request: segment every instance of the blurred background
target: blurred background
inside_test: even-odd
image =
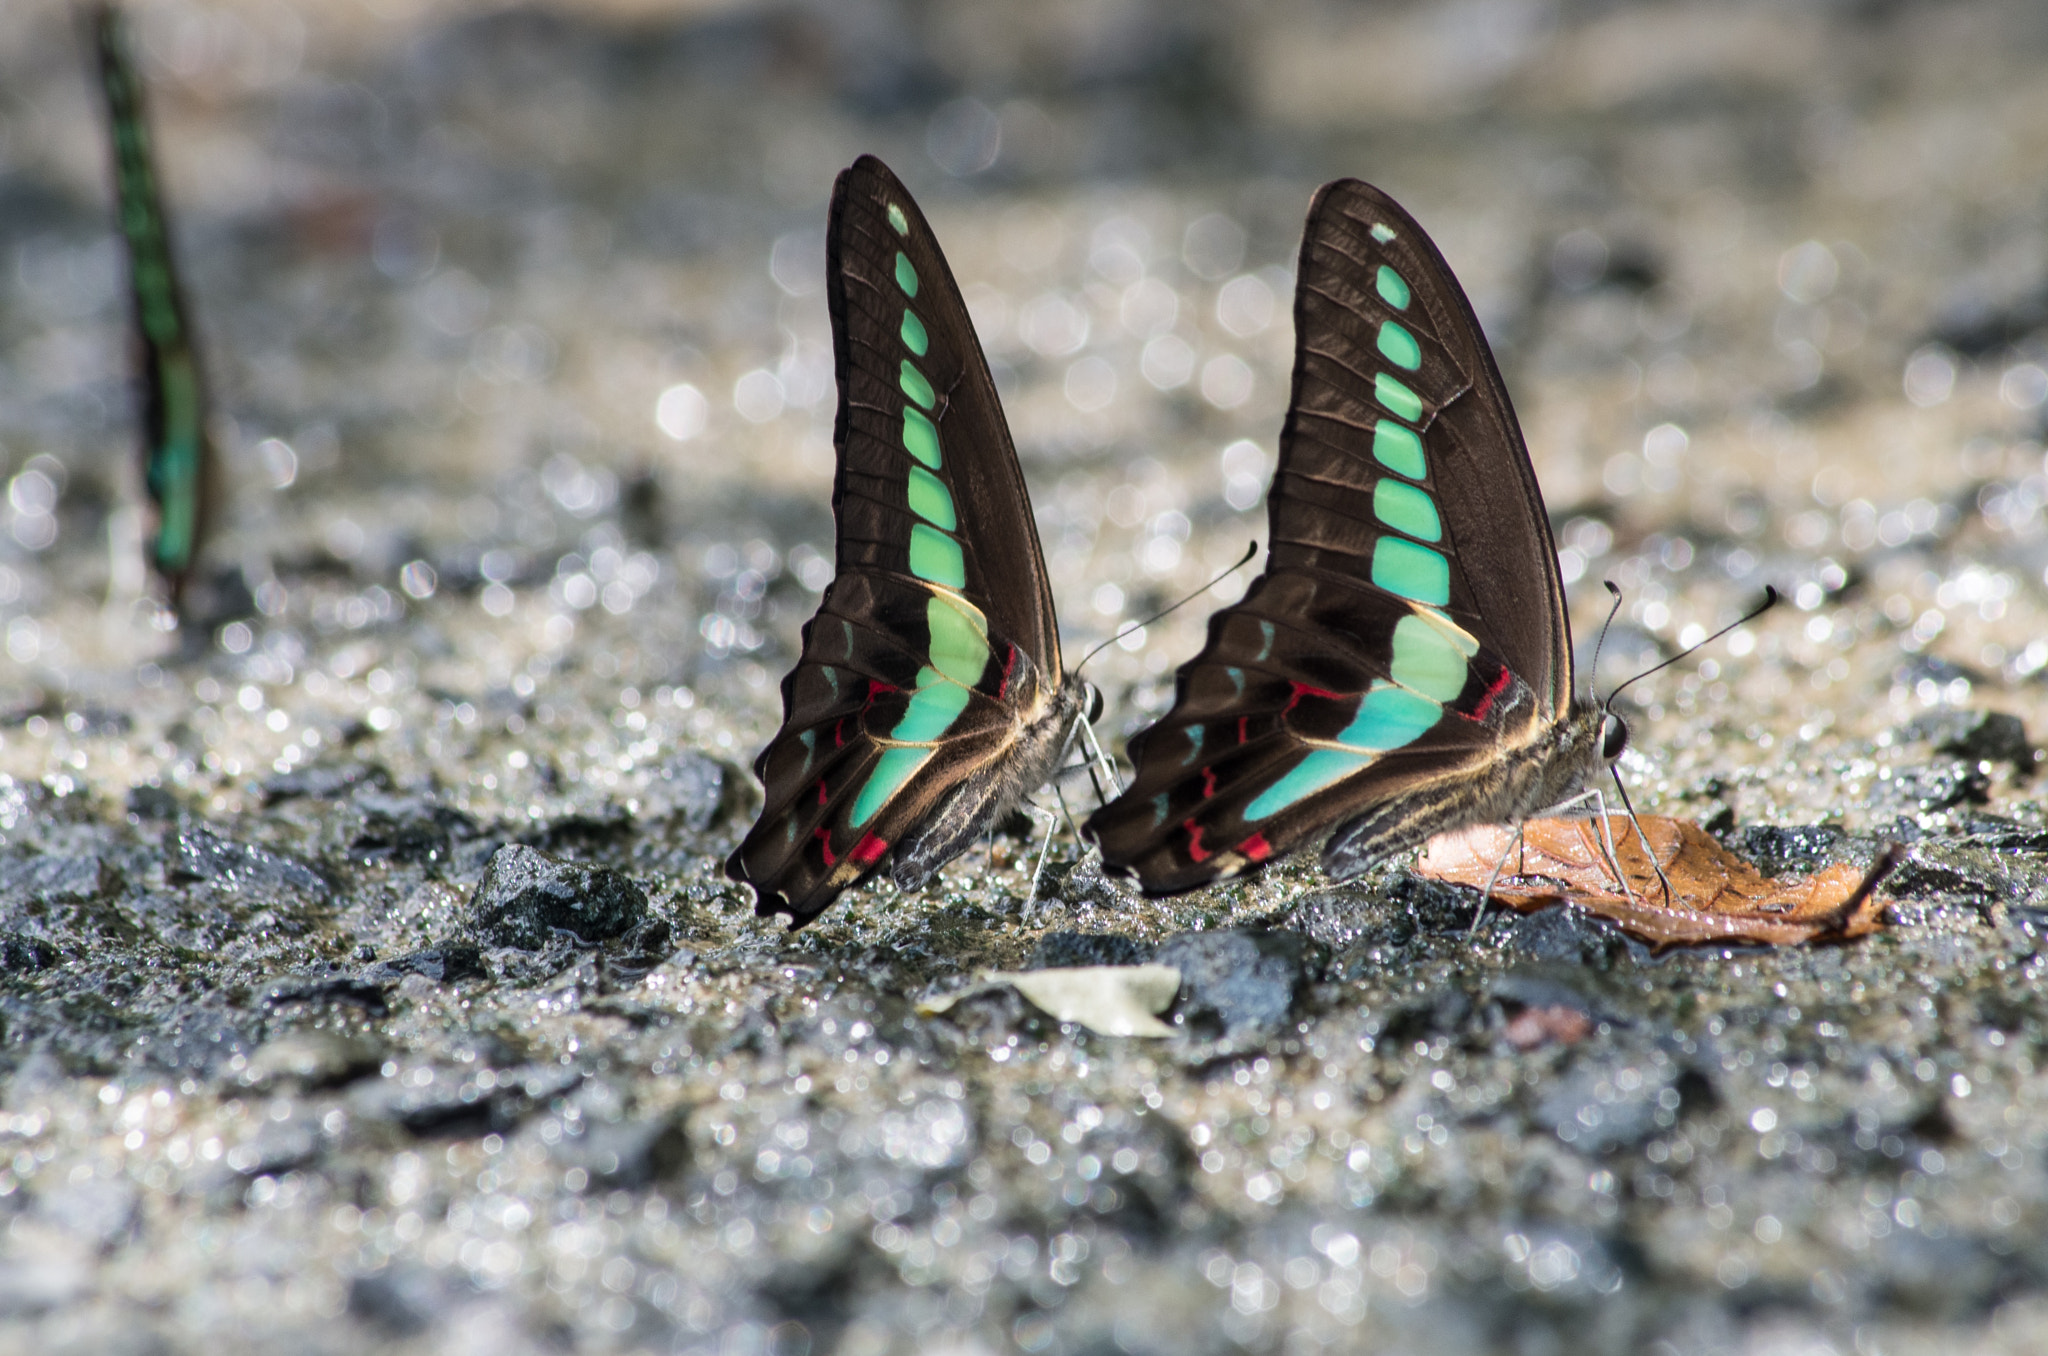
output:
[[[731,690],[722,717],[696,733],[749,746],[774,724],[772,686],[829,571],[832,381],[820,231],[834,173],[863,150],[881,153],[921,195],[966,290],[1024,458],[1071,645],[1199,583],[1256,536],[1291,364],[1291,263],[1308,197],[1325,178],[1357,174],[1393,190],[1431,230],[1473,297],[1516,395],[1574,586],[1610,575],[1630,589],[1628,665],[1723,618],[1768,579],[1813,615],[1768,630],[1827,712],[1863,641],[1941,657],[1937,682],[2029,679],[2044,667],[2041,426],[2048,374],[2048,12],[2033,3],[1227,3],[599,3],[521,6],[369,0],[313,5],[220,2],[133,6],[180,255],[213,383],[230,492],[208,561],[238,579],[195,641],[148,600],[134,555],[136,484],[122,286],[99,107],[69,7],[17,2],[0,15],[0,455],[9,483],[0,555],[4,700],[29,710],[59,689],[117,701],[143,665],[197,644],[262,686],[440,596],[514,668],[549,672],[576,635],[613,634],[640,678]],[[1166,671],[1197,646],[1203,606],[1108,657],[1128,725],[1164,700]],[[1889,658],[1854,681],[1897,688]]]
[[[2041,1349],[2041,1098],[2037,739],[2048,726],[2048,8],[2038,1],[1164,0],[430,3],[425,0],[141,0],[131,7],[179,255],[214,394],[227,502],[186,619],[165,612],[145,575],[124,286],[100,106],[68,4],[0,3],[0,745],[0,1317],[36,1351],[272,1350],[809,1352],[1358,1350],[1822,1353]],[[1031,487],[1070,655],[1201,583],[1265,532],[1263,503],[1288,390],[1294,250],[1311,193],[1344,174],[1387,187],[1428,227],[1470,292],[1512,388],[1555,525],[1584,661],[1612,578],[1627,598],[1598,677],[1603,689],[1734,617],[1773,584],[1788,604],[1630,691],[1636,804],[1694,817],[1785,864],[1919,839],[1895,934],[1853,949],[1633,960],[1550,914],[1471,942],[1467,918],[1391,868],[1363,892],[1318,894],[1306,867],[1166,903],[1138,903],[1076,868],[1061,903],[1032,908],[1008,839],[966,855],[931,896],[861,889],[802,934],[759,923],[717,866],[746,820],[749,760],[780,719],[776,687],[830,573],[833,385],[821,234],[834,174],[864,150],[881,154],[918,194],[968,295]],[[1336,956],[1311,1017],[1258,1057],[913,1017],[902,996],[1025,959],[1049,925],[1160,937],[1293,909]],[[623,867],[653,894],[646,953],[480,954],[462,920],[485,854],[512,838]],[[1171,699],[1171,668],[1199,648],[1208,599],[1104,652],[1111,746]],[[1497,982],[1600,1033],[1573,1053],[1500,1044]],[[2025,721],[1929,749],[1988,707]],[[2018,1336],[1969,1348],[1953,1323]]]

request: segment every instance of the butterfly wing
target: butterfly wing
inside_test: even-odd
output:
[[[1533,470],[1502,381],[1466,296],[1422,227],[1378,188],[1350,179],[1326,185],[1311,207],[1298,266],[1294,387],[1269,504],[1268,567],[1240,602],[1212,616],[1206,648],[1179,671],[1174,708],[1129,746],[1137,771],[1130,790],[1088,822],[1108,861],[1157,894],[1189,889],[1304,845],[1320,833],[1434,782],[1469,778],[1505,745],[1525,744],[1561,717],[1571,702],[1569,635],[1553,545]]]
[[[204,388],[171,251],[138,74],[129,49],[125,20],[116,8],[106,5],[90,12],[113,147],[119,221],[127,252],[142,395],[144,479],[157,515],[149,548],[152,564],[168,583],[174,604],[195,562],[211,512],[215,478],[214,455],[207,429]]]
[[[1050,715],[1063,683],[1055,617],[1025,486],[988,367],[952,273],[913,198],[881,161],[865,156],[838,178],[828,228],[828,286],[839,386],[836,483],[837,573],[816,615],[804,628],[801,661],[783,683],[784,725],[755,764],[767,790],[762,816],[728,862],[728,874],[755,886],[760,913],[790,912],[800,926],[918,834],[956,791],[988,780]]]

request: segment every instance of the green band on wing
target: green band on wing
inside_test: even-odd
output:
[[[1449,600],[1449,571],[1447,558],[1438,552],[1398,537],[1381,536],[1374,545],[1370,578],[1376,586],[1396,595],[1433,606],[1445,606]]]
[[[942,464],[940,441],[936,427],[927,415],[912,406],[904,409],[904,422],[902,440],[906,450],[918,461],[931,468],[938,469]]]
[[[1377,345],[1380,353],[1396,365],[1406,370],[1413,371],[1419,367],[1422,355],[1418,342],[1406,328],[1393,320],[1383,321],[1378,334]]]
[[[919,292],[919,279],[916,270],[903,252],[898,251],[895,260],[895,277],[900,289],[909,297],[914,298]]]
[[[922,522],[913,525],[909,545],[909,560],[911,572],[925,581],[956,589],[964,589],[966,585],[962,547],[954,538]]]
[[[146,468],[146,481],[159,506],[159,520],[152,552],[158,568],[179,575],[191,566],[198,542],[203,429],[198,374],[182,352],[166,355],[158,370],[163,413],[162,441],[152,449]]]
[[[927,602],[928,662],[937,673],[962,685],[971,686],[979,681],[991,654],[985,617],[964,599],[934,595]]]
[[[930,668],[921,668],[917,678],[917,687],[904,713],[890,733],[890,738],[908,743],[929,743],[942,737],[968,705],[972,694],[969,688],[947,680]]]
[[[1393,635],[1392,682],[1439,703],[1448,703],[1458,697],[1466,684],[1468,669],[1467,657],[1449,637],[1422,616],[1411,614],[1397,623]]]
[[[1395,232],[1383,224],[1376,223],[1369,229],[1374,240],[1382,244],[1387,243],[1396,238]]]
[[[903,210],[898,204],[890,203],[887,209],[887,218],[892,228],[901,236],[907,236],[909,229],[907,218]]]
[[[1311,751],[1303,760],[1246,806],[1243,815],[1246,820],[1258,820],[1276,813],[1364,768],[1374,761],[1373,757],[1331,749],[1318,748]]]
[[[1373,506],[1376,515],[1382,523],[1408,535],[1426,541],[1438,541],[1441,537],[1441,524],[1435,504],[1425,491],[1402,480],[1382,477],[1375,486]]]
[[[865,825],[922,766],[933,754],[928,748],[889,748],[884,751],[856,799],[849,822],[855,827]]]
[[[900,328],[900,336],[905,346],[918,356],[923,356],[927,353],[929,344],[927,332],[921,321],[910,309],[905,308]]]
[[[1404,279],[1391,266],[1381,265],[1377,272],[1375,285],[1378,293],[1385,302],[1397,309],[1405,310],[1411,302],[1411,291]]]
[[[958,525],[954,501],[946,485],[929,471],[920,466],[912,466],[909,471],[907,493],[910,509],[928,522],[949,532],[956,530]],[[1399,484],[1392,481],[1383,481],[1382,484]]]
[[[1380,463],[1400,474],[1415,480],[1427,478],[1427,465],[1421,440],[1414,431],[1390,419],[1381,419],[1376,422],[1373,441],[1373,454]]]
[[[1412,423],[1419,421],[1423,408],[1421,398],[1404,383],[1386,372],[1375,375],[1375,398],[1381,406],[1402,419]]]
[[[929,381],[915,365],[907,359],[902,361],[899,378],[899,384],[906,397],[928,410],[934,407],[936,397],[934,389]]]
[[[1404,747],[1436,724],[1444,716],[1441,704],[1395,686],[1377,685],[1367,693],[1350,725],[1335,740],[1353,748],[1374,752],[1383,752]]]

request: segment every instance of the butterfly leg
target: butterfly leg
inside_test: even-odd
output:
[[[1107,800],[1121,794],[1123,789],[1114,764],[1096,739],[1091,722],[1084,717],[1079,719],[1079,733],[1087,749],[1091,780],[1096,782],[1095,787],[1099,805],[1107,805]],[[1111,790],[1109,798],[1103,796],[1100,782],[1094,777],[1097,766],[1101,768]]]
[[[1524,843],[1523,825],[1516,823],[1514,837],[1496,861],[1481,892],[1481,899],[1468,935],[1476,935],[1484,918],[1491,899],[1492,891],[1503,872],[1506,862]]]
[[[1620,865],[1609,822],[1610,814],[1603,794],[1598,787],[1588,787],[1542,812],[1546,816],[1566,817],[1564,811],[1590,803],[1593,808],[1590,815],[1597,823],[1603,859],[1630,903],[1637,902],[1631,886]],[[1647,838],[1643,840],[1647,853]],[[1640,825],[1636,825],[1640,836]]]
[[[1609,812],[1602,793],[1596,788],[1589,788],[1585,794],[1594,803],[1603,854],[1608,865],[1631,903],[1637,902],[1631,886],[1619,863],[1617,850],[1612,835]],[[1647,840],[1643,841],[1647,854]]]
[[[1646,855],[1657,875],[1664,892],[1666,906],[1674,905],[1675,899],[1671,884],[1661,864],[1657,860],[1635,811],[1617,771],[1610,769],[1614,776],[1616,787],[1628,817],[1635,829]]]
[[[1027,808],[1035,815],[1043,815],[1045,820],[1045,838],[1033,872],[1025,903],[1027,907],[1035,903],[1038,897],[1038,886],[1049,855],[1051,843],[1060,818],[1028,801]]]

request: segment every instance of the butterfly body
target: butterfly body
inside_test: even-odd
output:
[[[1447,829],[1524,819],[1573,802],[1622,750],[1626,728],[1600,705],[1574,696],[1562,583],[1539,490],[1503,383],[1463,291],[1420,225],[1378,188],[1348,179],[1325,186],[1311,208],[1297,272],[1295,383],[1269,506],[1268,568],[1240,601],[1212,616],[1206,648],[1179,670],[1174,708],[1129,745],[1136,772],[1131,789],[1088,821],[1109,868],[1134,875],[1149,893],[1175,894],[1252,868],[1326,838],[1322,865],[1339,879]]]
[[[988,368],[956,284],[923,215],[899,180],[877,159],[863,156],[835,186],[827,236],[827,281],[840,395],[834,504],[837,573],[803,635],[800,661],[783,682],[784,724],[754,765],[766,789],[762,814],[726,864],[729,876],[754,887],[760,914],[788,913],[800,927],[840,894],[886,868],[900,887],[916,888],[1049,778],[1084,714],[1086,686],[1067,675],[1029,501]]]

